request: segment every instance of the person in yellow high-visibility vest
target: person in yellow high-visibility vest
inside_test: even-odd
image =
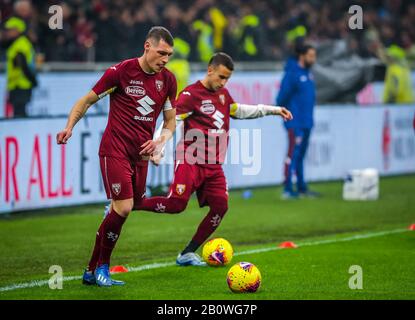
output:
[[[386,49],[386,56],[387,66],[384,84],[384,90],[383,103],[410,103],[414,102],[414,97],[411,78],[411,72],[405,56],[405,51],[397,45],[392,45]]]
[[[25,34],[26,30],[26,24],[21,18],[13,17],[6,21],[5,26],[5,34],[7,50],[6,49],[7,71],[7,82],[8,104],[12,106],[13,113],[14,117],[27,117],[26,105],[30,102],[32,94],[32,89],[37,86],[37,81],[35,73],[35,52],[32,43]],[[6,116],[12,116],[10,113]]]
[[[224,32],[227,25],[227,19],[223,12],[217,7],[213,7],[209,9],[209,12],[213,28],[213,45],[216,51],[219,51],[223,49]]]
[[[213,41],[213,29],[211,25],[207,22],[201,19],[194,21],[192,25],[192,29],[197,33],[197,42],[196,47],[198,54],[198,59],[202,62],[208,62],[214,52]]]
[[[259,17],[253,14],[245,15],[241,20],[241,26],[243,30],[242,39],[242,57],[249,60],[256,59],[258,54],[257,32],[258,28],[260,22]]]
[[[251,6],[243,5],[241,9],[241,18],[239,22],[238,32],[239,34],[239,41],[240,59],[247,61],[260,60],[263,56],[263,52],[260,51],[263,46],[263,36],[261,33],[261,22],[259,17],[254,12]]]
[[[177,95],[188,85],[190,74],[190,65],[187,59],[188,59],[190,52],[190,45],[184,40],[180,38],[176,37],[174,40],[175,46],[175,50],[172,59],[169,61],[168,66],[169,70],[175,75],[177,82]]]

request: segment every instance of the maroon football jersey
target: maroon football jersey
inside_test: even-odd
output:
[[[222,164],[225,158],[228,141],[228,137],[230,117],[230,108],[234,101],[225,87],[216,91],[211,91],[204,87],[200,81],[197,82],[187,87],[181,92],[176,101],[176,111],[178,116],[184,119],[184,130],[182,140],[180,141],[176,150],[176,159],[192,163],[192,160],[201,165],[210,164]]]
[[[162,110],[167,110],[173,108],[177,89],[176,80],[173,74],[165,68],[160,73],[149,74],[144,72],[140,66],[137,58],[132,58],[121,62],[107,69],[105,73],[92,89],[100,98],[110,91],[110,107],[107,125],[100,144],[99,155],[126,158],[132,161],[137,161],[142,159],[139,155],[141,145],[145,142],[152,139],[155,128],[157,118]]]

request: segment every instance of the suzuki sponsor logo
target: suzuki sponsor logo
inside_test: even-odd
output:
[[[134,96],[138,96],[140,97],[145,95],[146,93],[145,89],[143,87],[139,86],[128,86],[125,88],[125,92],[127,95]]]
[[[213,116],[214,120],[215,118],[214,125],[219,129],[221,129],[224,124],[224,119],[223,121],[224,116],[220,111],[216,111]]]
[[[135,117],[134,115],[134,120],[144,121],[148,122],[152,122],[153,121],[153,117],[136,116]]]
[[[135,116],[134,118],[135,120],[146,121],[153,121],[153,117],[146,117],[146,116],[154,111],[155,110],[151,107],[155,105],[155,102],[147,95],[142,98],[136,101],[141,105],[136,109],[143,115],[141,116]]]
[[[144,117],[155,110],[151,107],[156,104],[155,103],[149,96],[146,96],[141,99],[136,101],[141,105],[136,109],[143,115]]]

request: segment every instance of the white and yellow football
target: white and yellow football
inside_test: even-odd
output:
[[[231,262],[233,255],[233,249],[230,243],[226,239],[220,238],[210,239],[203,247],[202,255],[204,260],[208,265],[215,266],[221,266],[229,264]]]
[[[227,274],[227,283],[231,291],[237,293],[242,292],[252,293],[256,292],[259,288],[261,284],[262,278],[259,270],[254,264],[247,262],[239,262],[230,268]]]

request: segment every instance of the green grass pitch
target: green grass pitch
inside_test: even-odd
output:
[[[281,188],[254,189],[252,198],[243,200],[241,191],[230,192],[229,211],[213,237],[224,237],[231,242],[237,254],[231,264],[241,261],[253,262],[260,269],[263,281],[258,292],[254,294],[233,294],[226,285],[226,273],[230,266],[215,268],[178,267],[174,265],[175,257],[191,237],[207,210],[198,208],[193,198],[184,214],[168,215],[140,212],[133,212],[126,223],[112,259],[112,265],[122,265],[132,268],[131,272],[114,275],[115,279],[125,280],[127,284],[123,287],[101,288],[83,286],[78,278],[87,264],[97,228],[102,218],[103,205],[53,209],[37,212],[13,215],[0,219],[0,299],[415,299],[415,231],[406,230],[415,220],[415,175],[400,177],[382,178],[380,184],[381,196],[378,201],[348,202],[341,200],[342,182],[312,184],[313,189],[324,194],[322,199],[303,199],[296,201],[283,201],[279,199]],[[50,265],[61,265],[65,277],[75,277],[75,279],[64,281],[62,290],[51,290],[47,284]],[[349,268],[354,264],[362,267],[363,290],[349,289]],[[293,241],[299,244],[299,248],[275,250],[281,241]],[[40,286],[34,285],[37,280],[43,280]],[[26,288],[16,288],[23,283]]]

